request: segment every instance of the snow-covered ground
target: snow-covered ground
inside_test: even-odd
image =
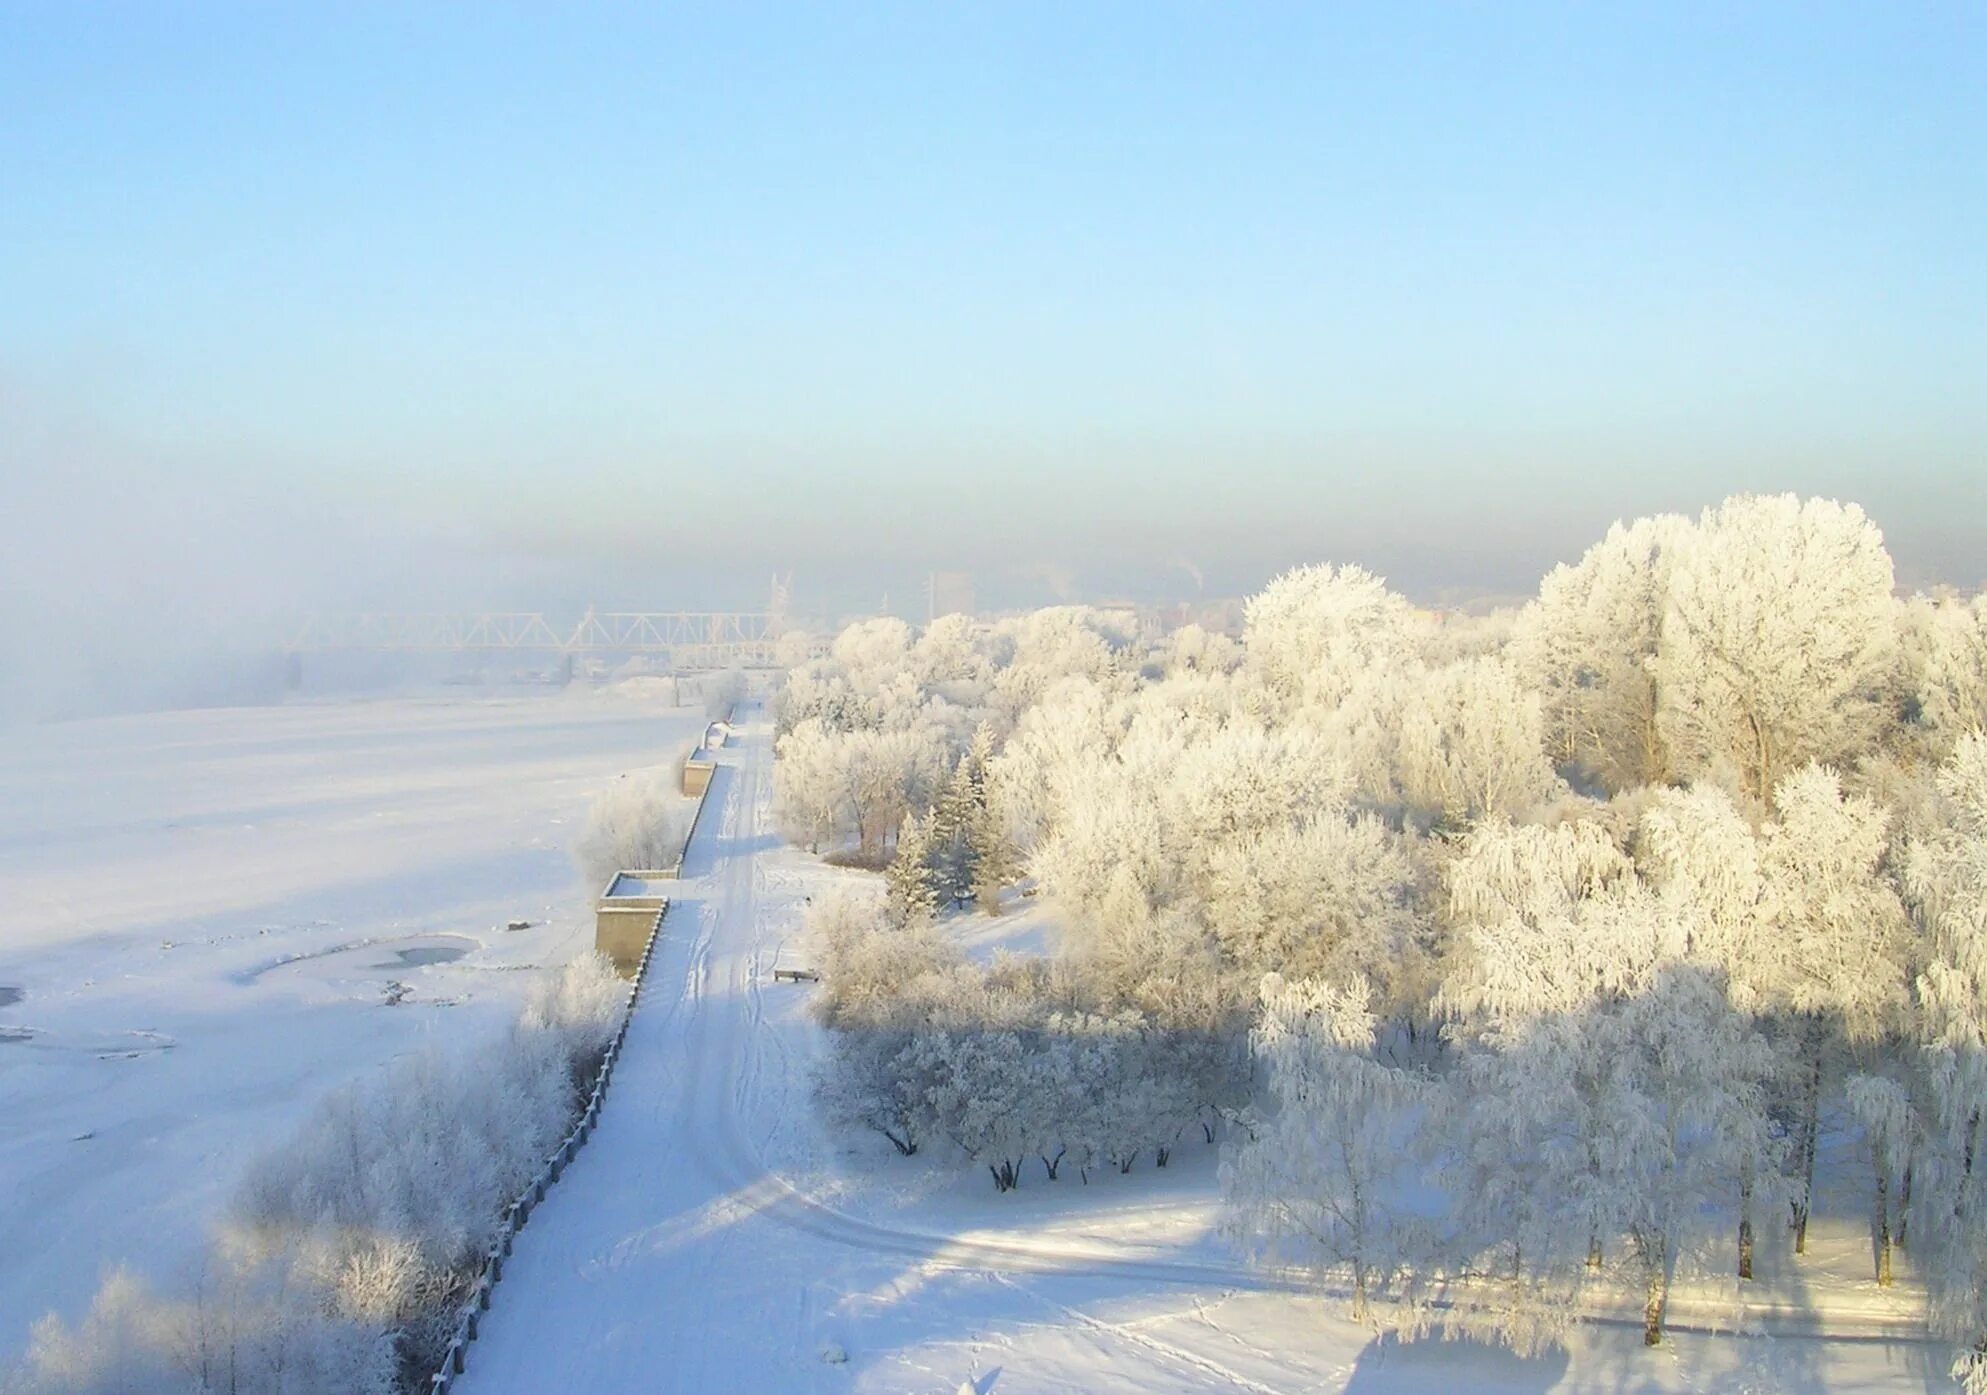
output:
[[[429,1040],[472,1043],[511,1021],[527,967],[562,961],[591,940],[591,909],[570,854],[592,792],[620,771],[665,763],[703,732],[703,708],[663,706],[652,693],[570,691],[517,696],[374,700],[132,716],[0,731],[0,1367],[19,1351],[31,1321],[50,1308],[76,1315],[108,1264],[126,1260],[167,1281],[195,1259],[208,1222],[253,1151],[293,1126],[327,1090]]]
[[[1920,1391],[1945,1389],[1946,1350],[1890,1336],[1819,1339],[1777,1323],[1778,1335],[1741,1337],[1693,1332],[1685,1301],[1667,1346],[1645,1351],[1636,1322],[1580,1330],[1570,1351],[1532,1362],[1461,1342],[1401,1345],[1347,1321],[1339,1304],[1243,1268],[1215,1236],[1214,1150],[1186,1144],[1168,1169],[1047,1185],[1037,1172],[1008,1196],[936,1159],[898,1160],[881,1139],[824,1132],[810,1107],[808,1073],[819,1039],[806,1014],[807,985],[772,982],[771,969],[809,962],[799,923],[808,898],[849,877],[779,844],[770,820],[771,765],[767,724],[749,710],[722,763],[596,1136],[521,1236],[461,1388],[473,1395],[537,1395],[550,1390],[923,1392],[1031,1395],[1035,1392],[1619,1392]],[[1046,943],[1054,927],[1032,906],[1010,925],[973,927],[976,953],[1003,939]],[[1853,1253],[1833,1296],[1883,1307],[1896,1301],[1853,1279]]]

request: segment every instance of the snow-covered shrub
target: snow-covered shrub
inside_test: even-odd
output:
[[[620,776],[599,792],[589,809],[586,825],[574,853],[589,889],[599,890],[617,870],[660,869],[676,866],[682,852],[688,817],[674,770],[681,766],[659,767]]]
[[[211,1272],[190,1299],[163,1299],[126,1270],[107,1275],[83,1318],[72,1328],[51,1315],[36,1325],[22,1366],[0,1386],[9,1395],[326,1395],[391,1395],[399,1388],[394,1343],[380,1324],[330,1314],[311,1293],[290,1287],[264,1266]]]
[[[556,1037],[560,1054],[568,1060],[576,1083],[590,1077],[616,1031],[629,1002],[629,983],[616,972],[610,959],[594,950],[577,956],[556,973],[538,976],[528,990],[518,1023],[521,1033],[550,1033]]]
[[[75,1328],[51,1316],[37,1327],[26,1361],[2,1388],[10,1395],[328,1395],[382,1395],[434,1369],[449,1338],[457,1305],[509,1202],[531,1184],[581,1108],[577,1084],[592,1074],[627,1002],[627,986],[599,956],[588,954],[532,985],[514,1029],[473,1053],[422,1052],[323,1099],[296,1134],[250,1161],[193,1290],[187,1297],[157,1297],[127,1272],[113,1273]]]

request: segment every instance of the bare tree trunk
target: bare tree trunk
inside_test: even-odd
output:
[[[1661,1266],[1657,1266],[1650,1271],[1645,1302],[1644,1327],[1644,1344],[1649,1347],[1660,1346],[1662,1339],[1662,1331],[1667,1295]]]
[[[1800,1155],[1803,1189],[1797,1205],[1795,1219],[1795,1253],[1804,1255],[1806,1251],[1808,1223],[1811,1209],[1818,1142],[1819,1099],[1822,1068],[1822,1041],[1820,1024],[1810,1021],[1804,1025],[1804,1040],[1809,1056],[1809,1069],[1801,1122]]]
[[[1876,1250],[1876,1281],[1880,1287],[1893,1286],[1892,1239],[1887,1178],[1880,1169],[1877,1176],[1875,1204]]]
[[[1912,1198],[1914,1175],[1914,1164],[1907,1163],[1902,1177],[1895,1240],[1897,1245],[1902,1246],[1906,1244],[1907,1238],[1906,1234],[1908,1225]]]
[[[1752,1213],[1753,1179],[1751,1167],[1748,1163],[1742,1176],[1740,1190],[1740,1213],[1738,1229],[1738,1279],[1750,1281],[1754,1276],[1754,1238]]]

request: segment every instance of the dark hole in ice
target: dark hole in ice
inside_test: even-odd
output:
[[[464,956],[469,951],[460,947],[443,947],[430,946],[406,948],[395,951],[395,964],[382,967],[414,967],[452,962]]]

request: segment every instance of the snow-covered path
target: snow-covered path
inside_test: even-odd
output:
[[[1153,1262],[1050,1244],[931,1236],[878,1226],[820,1206],[766,1167],[762,1148],[785,1124],[780,1111],[807,1107],[803,1063],[785,1059],[781,1032],[762,1030],[762,993],[778,944],[762,910],[767,870],[760,854],[778,843],[770,827],[770,735],[765,721],[741,722],[740,741],[721,758],[704,825],[694,842],[616,1072],[613,1096],[593,1139],[522,1232],[460,1388],[477,1395],[575,1390],[684,1391],[850,1389],[862,1366],[823,1362],[824,1347],[849,1344],[856,1313],[937,1299],[935,1276],[962,1269],[1053,1275],[1090,1291],[1099,1278],[1119,1288],[1197,1282],[1219,1289],[1243,1276],[1225,1267]],[[981,1326],[954,1297],[898,1334],[929,1341]],[[1036,1327],[1044,1308],[1071,1321],[1056,1299],[1001,1289],[983,1317],[1021,1303]],[[1161,1364],[1207,1379],[1206,1362],[1162,1347]],[[967,1371],[931,1374],[929,1388],[952,1391]],[[976,1290],[991,1282],[981,1274],[962,1276]]]
[[[773,843],[768,814],[770,742],[764,722],[750,722],[720,765],[616,1072],[613,1095],[595,1136],[521,1235],[462,1388],[473,1391],[793,1389],[796,1370],[824,1370],[817,1356],[824,1240],[812,1239],[766,1213],[789,1196],[758,1160],[752,1135],[787,1092],[766,1089],[768,1074],[786,1071],[775,1037],[760,1031],[762,965],[774,948],[762,941],[760,851]]]
[[[1573,1353],[1530,1363],[1467,1343],[1394,1344],[1377,1340],[1313,1298],[1294,1297],[1271,1277],[1222,1262],[1187,1234],[1175,1245],[1065,1238],[1016,1211],[1005,1231],[944,1235],[877,1224],[820,1204],[781,1176],[782,1147],[809,1106],[806,1070],[792,1020],[796,989],[773,989],[769,975],[796,912],[796,888],[780,879],[770,814],[771,761],[769,724],[750,712],[720,765],[596,1134],[522,1232],[458,1388],[472,1395],[542,1395],[555,1391],[641,1392],[956,1391],[967,1380],[985,1395],[1102,1390],[1299,1392],[1480,1390],[1513,1392],[1746,1388],[1923,1388],[1938,1353],[1910,1342],[1751,1342],[1683,1335],[1661,1362],[1641,1350],[1634,1322],[1578,1335]],[[847,1362],[822,1360],[828,1348],[845,1349]]]

